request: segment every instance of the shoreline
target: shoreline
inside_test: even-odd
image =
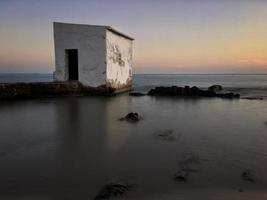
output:
[[[11,99],[30,98],[43,97],[56,96],[54,97],[61,96],[108,96],[130,91],[132,90],[132,86],[120,88],[113,88],[106,85],[95,87],[84,86],[83,84],[78,81],[71,81],[67,82],[43,82],[21,83],[0,83],[0,99]],[[223,90],[221,85],[212,85],[206,90],[201,89],[195,86],[192,87],[188,86],[182,87],[176,86],[166,87],[162,86],[151,89],[145,94],[140,94],[141,96],[145,95],[154,96],[193,97],[205,97],[209,98],[216,97],[230,99],[240,98],[240,94],[230,92],[226,93],[220,92]]]
[[[132,91],[146,93],[150,90],[156,87],[163,86],[168,87],[174,85],[183,87],[187,85],[191,87],[196,86],[202,90],[206,90],[209,86],[217,84],[222,85],[224,93],[239,93],[242,99],[246,99],[255,100],[253,99],[262,100],[260,99],[267,100],[267,76],[263,74],[244,74],[240,75],[238,74],[234,74],[235,76],[230,75],[218,74],[214,76],[210,74],[163,74],[152,74],[154,75],[146,74],[133,74],[133,80]],[[0,84],[9,84],[13,83],[22,84],[31,84],[38,83],[42,84],[46,82],[53,84],[53,79],[52,74],[34,73],[14,73],[16,74],[8,73],[4,74],[0,72]],[[77,91],[76,94],[64,94],[61,96],[81,96],[85,94],[77,94]],[[52,95],[48,95],[49,98]]]
[[[0,100],[11,99],[27,99],[56,97],[73,96],[71,97],[80,96],[113,96],[125,93],[130,93],[130,96],[143,96],[147,95],[154,96],[162,96],[192,98],[205,98],[216,97],[230,99],[234,98],[252,100],[267,100],[267,93],[264,95],[267,88],[263,87],[260,88],[256,87],[225,87],[219,92],[208,93],[208,87],[197,87],[195,86],[191,87],[187,86],[183,87],[173,86],[161,86],[149,87],[145,90],[138,88],[128,88],[120,90],[116,90],[112,88],[107,88],[106,86],[92,87],[88,87],[84,86],[78,82],[21,82],[15,83],[0,83]],[[164,94],[166,91],[172,88],[177,91],[174,95],[172,91],[170,95]],[[157,88],[161,89],[158,95],[150,94],[151,92],[156,90]]]

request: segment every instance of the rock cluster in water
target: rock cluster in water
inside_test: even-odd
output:
[[[123,194],[128,191],[131,187],[131,185],[125,182],[121,182],[122,181],[118,182],[112,182],[107,184],[103,187],[95,198],[95,200],[105,200],[109,199],[113,197],[116,197]]]
[[[213,85],[209,87],[208,90],[211,91],[216,92],[224,90],[222,89],[224,88],[220,85]]]
[[[255,179],[253,174],[252,171],[247,169],[248,170],[243,171],[241,175],[243,179],[243,180],[251,182],[254,182]]]
[[[263,98],[261,97],[245,97],[241,99],[254,100],[263,100]]]
[[[177,172],[176,173],[174,176],[175,180],[179,181],[183,181],[183,182],[187,181],[187,179],[189,175],[189,173],[187,171],[181,170]]]
[[[141,118],[139,114],[137,113],[136,113],[130,112],[132,113],[128,113],[125,117],[119,119],[123,121],[124,120],[128,121],[129,122],[138,122]]]
[[[240,96],[239,94],[229,93],[218,93],[215,91],[219,91],[223,88],[221,86],[215,85],[217,86],[212,86],[207,90],[203,90],[195,86],[191,87],[187,86],[183,87],[174,86],[168,87],[157,87],[153,89],[151,89],[148,93],[148,95],[155,96],[172,96],[191,97],[217,97],[231,99],[236,98],[240,98]]]
[[[129,95],[131,96],[135,96],[137,97],[141,96],[145,96],[145,94],[140,92],[130,92]]]

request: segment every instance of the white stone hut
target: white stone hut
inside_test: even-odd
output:
[[[133,41],[134,39],[108,26],[87,25],[79,24],[74,24],[54,22],[53,26],[54,30],[55,63],[56,69],[54,73],[54,81],[78,81],[85,86],[96,87],[104,86],[115,89],[117,91],[126,91],[132,89],[132,71],[133,63],[132,65],[133,58],[132,54],[133,48]]]

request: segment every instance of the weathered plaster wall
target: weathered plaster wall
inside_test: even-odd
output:
[[[107,56],[106,54],[107,62],[107,86],[118,89],[127,89],[131,88],[132,84],[132,43],[133,41],[128,39],[113,32],[108,30],[106,30],[106,34]]]
[[[79,80],[83,85],[90,86],[94,87],[106,84],[106,44],[105,40],[106,36],[106,31],[105,27],[101,26],[80,25],[74,24],[58,23],[54,23],[54,36],[55,54],[56,70],[54,76],[55,81],[68,81],[68,68],[66,62],[65,49],[78,49],[78,60]]]

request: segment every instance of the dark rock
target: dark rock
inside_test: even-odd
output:
[[[236,98],[240,98],[240,94],[235,94],[231,92],[231,93],[216,94],[217,97],[225,98],[230,99]]]
[[[261,97],[245,97],[241,99],[254,100],[263,100],[263,98]]]
[[[186,86],[185,85],[184,90],[185,95],[190,96],[191,94],[191,90],[189,86]]]
[[[174,131],[169,129],[168,130],[160,131],[160,134],[159,132],[158,136],[163,137],[164,137],[172,135]]]
[[[0,83],[0,99],[7,99],[28,98],[41,97],[54,96],[85,95],[111,95],[116,91],[112,88],[108,87],[105,85],[97,87],[91,87],[85,86],[78,82],[39,82],[41,83],[35,82],[37,83]]]
[[[211,91],[216,92],[224,90],[222,89],[224,88],[220,85],[213,85],[209,87],[208,90]]]
[[[239,192],[243,192],[245,191],[241,188],[239,188],[238,190]]]
[[[243,171],[241,175],[244,181],[245,180],[250,182],[254,182],[254,178],[252,173],[251,170],[247,170]]]
[[[132,92],[128,94],[131,96],[136,96],[137,97],[141,96],[145,96],[145,94],[140,92]]]
[[[187,181],[189,174],[187,171],[181,170],[179,171],[174,175],[174,179],[178,181],[183,182]]]
[[[129,113],[124,117],[119,120],[125,120],[129,122],[137,122],[141,119],[138,113],[134,113],[133,112]]]
[[[130,190],[131,186],[131,185],[125,182],[118,181],[120,182],[112,182],[107,184],[103,187],[95,198],[95,200],[105,200],[109,199],[113,197],[116,197],[123,194],[129,190]]]
[[[184,97],[216,97],[225,98],[229,99],[240,98],[240,96],[239,94],[229,93],[217,93],[216,94],[215,89],[221,89],[220,88],[217,84],[213,87],[214,89],[204,90],[202,90],[195,86],[190,88],[189,86],[181,87],[174,86],[168,87],[157,87],[153,89],[151,89],[148,93],[148,95],[155,96],[165,96]]]
[[[198,87],[194,86],[191,88],[191,91],[192,95],[199,95],[200,93],[200,89]]]
[[[163,140],[172,141],[173,141],[177,138],[176,137],[174,134],[174,130],[168,129],[166,130],[162,130],[157,132],[156,135]]]

